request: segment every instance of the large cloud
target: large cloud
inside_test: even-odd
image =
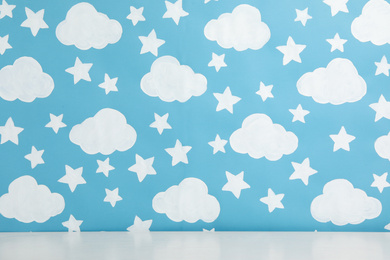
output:
[[[111,19],[105,14],[98,12],[91,4],[84,2],[75,5],[69,10],[66,16],[66,19],[59,24],[56,29],[56,36],[61,43],[65,45],[73,45],[82,50],[87,50],[91,48],[100,49],[104,48],[109,44],[114,44],[120,40],[122,33],[122,29],[121,25],[118,21]]]
[[[359,75],[357,70],[350,60],[341,58],[336,58],[330,62],[326,68],[321,67],[311,72],[306,73],[298,80],[297,85],[298,90],[301,95],[312,97],[317,102],[323,104],[329,103],[334,105],[338,105],[349,102],[350,103],[358,101],[366,94],[367,88],[365,80]]]
[[[353,21],[351,27],[351,32],[355,38],[362,42],[371,42],[376,45],[390,44],[390,5],[387,1],[383,0],[371,0],[363,7],[362,14]]]
[[[227,49],[232,48],[238,51],[243,51],[249,49],[257,50],[261,48],[269,41],[271,34],[268,26],[261,19],[260,11],[254,7],[243,3],[235,8],[232,13],[225,13],[220,15],[218,19],[213,19],[206,24],[204,31],[206,38],[212,41],[216,41],[222,47]]]
[[[14,218],[23,223],[29,223],[34,221],[40,223],[46,222],[51,217],[53,217],[61,213],[65,207],[65,202],[63,197],[57,193],[52,193],[46,185],[38,185],[36,181],[33,177],[27,175],[18,178],[9,185],[9,192],[0,197],[0,214],[7,218]]]
[[[88,118],[80,124],[74,126],[71,130],[69,136],[71,142],[80,146],[82,150],[88,154],[95,154],[100,153],[106,155],[110,154],[117,150],[120,151],[125,151],[131,148],[135,143],[137,136],[136,132],[132,126],[128,124],[124,115],[118,111],[110,108],[106,108],[101,110],[93,117]]]
[[[14,64],[3,67],[0,71],[0,97],[8,101],[13,101],[18,99],[24,102],[31,102],[38,98],[45,98],[50,95],[54,88],[54,81],[48,74],[44,73],[40,64],[34,59],[30,57],[22,57],[15,60]]]
[[[271,161],[279,160],[284,155],[292,154],[298,148],[298,138],[294,133],[286,131],[283,126],[273,123],[270,117],[264,114],[252,114],[245,119],[242,124],[242,127],[231,134],[230,139],[230,145],[235,152],[248,155],[256,159],[264,157]]]
[[[175,185],[169,188],[164,192],[160,192],[153,198],[152,205],[154,210],[158,213],[164,213],[173,221],[178,222],[185,221],[193,224],[199,220],[209,223],[214,221],[219,216],[220,210],[220,205],[217,199],[213,196],[208,194],[208,189],[206,184],[202,180],[195,178],[185,178],[179,185]]]
[[[148,96],[157,97],[166,102],[170,102],[174,101],[185,102],[193,96],[200,96],[207,90],[207,79],[201,74],[196,74],[189,66],[181,65],[177,59],[171,56],[163,56],[154,61],[151,67],[151,71],[145,75],[143,77],[141,81],[141,88]]]
[[[372,197],[368,197],[364,191],[353,187],[353,186],[348,180],[342,179],[338,179],[328,182],[323,189],[323,194],[319,195],[312,201],[311,208],[311,213],[314,219],[320,222],[325,223],[330,221],[334,224],[340,226],[348,224],[359,224],[368,219],[373,219],[379,216],[382,210],[381,202],[377,199]]]
[[[380,137],[375,141],[375,149],[378,155],[381,157],[390,161],[390,131],[388,134]]]

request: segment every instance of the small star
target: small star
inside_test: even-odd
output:
[[[44,29],[49,28],[47,24],[45,23],[43,19],[44,13],[44,9],[41,10],[36,13],[33,12],[33,11],[26,7],[25,10],[27,17],[27,19],[20,25],[23,27],[30,28],[31,31],[34,37],[36,36],[40,29]]]
[[[377,187],[380,193],[382,193],[383,189],[387,187],[390,187],[390,183],[388,183],[386,179],[387,179],[388,174],[387,172],[379,176],[373,173],[374,181],[371,185],[371,187]]]
[[[187,153],[193,148],[190,146],[182,146],[182,143],[178,140],[176,140],[176,142],[175,147],[165,149],[166,152],[172,156],[172,166],[174,166],[180,162],[182,162],[186,164],[188,164],[188,162]]]
[[[258,95],[260,95],[263,101],[263,102],[268,98],[274,98],[272,91],[273,85],[264,86],[266,85],[262,82],[260,82],[260,85],[259,90],[255,93]]]
[[[334,147],[333,151],[336,151],[340,149],[340,148],[346,150],[346,151],[350,151],[350,148],[349,143],[353,141],[355,138],[354,136],[347,134],[346,130],[345,130],[344,126],[342,126],[340,132],[336,135],[330,135],[331,138],[334,142]]]
[[[84,222],[81,220],[76,220],[73,215],[70,215],[70,217],[68,221],[62,222],[62,225],[67,228],[68,228],[68,232],[80,232],[80,225]]]
[[[7,49],[12,49],[12,46],[8,43],[9,35],[7,35],[3,37],[0,37],[0,54],[3,55]]]
[[[44,159],[43,161],[42,156],[44,152],[44,150],[39,150],[39,151],[33,146],[32,145],[31,153],[26,155],[24,158],[25,158],[31,162],[31,167],[32,169],[36,167],[39,164],[44,164]]]
[[[115,207],[117,201],[121,201],[123,199],[118,195],[119,189],[120,188],[117,188],[113,190],[112,191],[108,189],[105,189],[106,195],[105,199],[104,197],[104,202],[110,202],[111,206],[114,207]]]
[[[344,44],[348,41],[344,39],[343,38],[342,40],[337,32],[333,39],[329,39],[325,40],[330,44],[331,44],[331,52],[335,51],[336,49],[342,51],[340,52],[344,52]]]
[[[72,193],[76,189],[77,185],[86,183],[85,179],[80,175],[82,175],[83,167],[77,168],[79,169],[74,169],[67,165],[65,165],[66,173],[62,178],[58,180],[58,182],[68,184],[71,191]]]
[[[387,76],[389,76],[390,65],[387,61],[387,60],[386,56],[383,56],[380,62],[375,62],[375,64],[377,67],[375,75],[378,75],[383,74]]]
[[[294,9],[296,10],[296,12],[297,16],[295,20],[293,21],[299,21],[301,22],[303,26],[305,26],[307,22],[307,20],[312,19],[312,18],[308,13],[308,8],[307,8],[303,10]]]
[[[386,100],[383,95],[381,95],[378,102],[369,105],[371,109],[372,108],[376,112],[375,121],[376,122],[382,118],[384,117],[388,119],[390,119],[390,102],[386,101]]]
[[[45,127],[52,128],[53,130],[56,134],[58,133],[59,129],[67,126],[66,124],[62,122],[63,116],[63,114],[56,116],[50,113],[50,120],[51,120],[47,125],[46,123]]]
[[[135,216],[134,223],[134,224],[126,229],[130,232],[149,232],[152,224],[152,220],[147,220],[143,221],[137,216]]]
[[[216,111],[220,111],[224,109],[228,110],[229,112],[233,114],[233,105],[234,105],[242,99],[236,96],[233,96],[231,92],[229,87],[227,87],[223,93],[213,93],[214,97],[218,100],[218,104],[216,110]]]
[[[178,0],[174,3],[172,3],[168,1],[165,1],[165,6],[166,4],[167,11],[164,13],[163,18],[172,18],[177,25],[178,25],[181,17],[184,17],[188,15],[188,13],[183,10],[182,5],[182,0]]]
[[[152,166],[154,161],[154,157],[148,158],[149,159],[144,159],[140,156],[137,153],[136,155],[136,164],[128,168],[128,170],[133,172],[137,173],[137,175],[139,182],[142,182],[146,176],[147,175],[156,175],[156,171],[155,170]]]
[[[390,231],[390,223],[388,224],[383,228]]]
[[[229,141],[221,139],[219,135],[217,133],[215,140],[213,141],[208,142],[208,143],[212,148],[213,146],[213,154],[215,154],[220,151],[224,153],[225,153],[225,149],[224,147],[227,143]]]
[[[219,55],[212,53],[212,59],[208,64],[209,67],[213,67],[214,66],[217,72],[219,71],[221,67],[227,67],[226,63],[224,62],[225,54]]]
[[[280,46],[276,47],[279,51],[283,53],[284,57],[283,58],[283,65],[287,65],[289,62],[293,60],[299,63],[301,63],[300,53],[306,48],[306,45],[302,45],[296,44],[291,36],[289,36],[287,43],[285,46]]]
[[[251,187],[243,180],[244,176],[244,172],[243,171],[236,175],[231,174],[230,172],[226,171],[226,175],[228,182],[223,186],[222,190],[225,191],[231,191],[236,198],[239,199],[241,192],[242,189],[247,189]]]
[[[81,79],[85,80],[86,81],[91,81],[91,79],[89,75],[89,71],[91,68],[93,64],[91,63],[82,63],[78,57],[76,57],[75,65],[74,66],[67,69],[65,71],[73,75],[74,77],[74,84],[78,83]]]
[[[331,7],[331,12],[332,16],[335,16],[339,11],[343,12],[348,13],[349,11],[346,4],[349,0],[324,0],[323,2],[329,6]]]
[[[292,167],[293,165],[294,170],[293,174],[289,177],[290,180],[301,179],[303,183],[307,186],[308,185],[309,177],[314,174],[318,172],[317,171],[310,167],[310,162],[309,158],[306,158],[301,164],[294,162],[292,162]]]
[[[158,56],[158,48],[165,43],[165,41],[157,38],[155,30],[153,29],[149,34],[148,36],[139,36],[139,38],[142,44],[143,45],[141,49],[140,54],[145,54],[143,53],[151,52],[153,55]]]
[[[268,196],[260,199],[261,202],[268,205],[268,208],[269,212],[273,212],[275,208],[278,208],[283,209],[284,207],[281,202],[282,198],[283,200],[284,194],[278,194],[276,195],[270,187],[268,190]]]
[[[109,160],[111,159],[107,158],[105,159],[107,160],[101,161],[102,160],[97,160],[98,168],[96,171],[96,173],[103,173],[107,178],[109,175],[109,171],[116,169],[114,167],[110,165]]]
[[[126,18],[132,21],[132,22],[134,26],[140,21],[145,21],[145,18],[142,13],[143,13],[144,7],[136,8],[132,6],[130,6],[130,13]]]
[[[13,12],[13,9],[17,6],[15,5],[10,5],[4,0],[3,0],[1,5],[0,6],[0,19],[5,18],[3,17],[7,16],[11,18],[13,17],[12,10]]]
[[[104,89],[106,94],[106,96],[109,92],[114,91],[112,92],[117,92],[118,90],[116,86],[116,85],[118,78],[116,78],[110,79],[109,75],[106,73],[105,72],[104,81],[104,82],[98,85],[99,87]]]
[[[25,128],[17,127],[15,126],[13,121],[11,117],[10,116],[4,126],[0,126],[0,130],[1,140],[0,144],[7,143],[5,142],[10,141],[17,145],[18,145],[18,136],[24,129]]]
[[[308,110],[303,110],[301,105],[300,103],[296,109],[289,109],[289,110],[293,115],[293,117],[292,122],[299,121],[303,123],[305,123],[305,121],[304,117],[310,113]]]
[[[169,113],[164,114],[166,115],[160,116],[158,114],[154,113],[154,115],[155,121],[151,124],[150,125],[151,128],[155,128],[157,129],[159,134],[161,135],[162,134],[164,129],[172,129],[172,128],[167,122],[169,114]]]
[[[202,231],[207,233],[208,232],[215,232],[215,228],[213,228],[209,230],[205,229],[202,230]]]

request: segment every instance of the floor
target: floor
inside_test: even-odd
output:
[[[212,259],[235,260],[268,259],[277,260],[281,259],[302,260],[379,260],[390,259],[390,233],[360,233],[288,232],[179,232],[160,232],[142,233],[118,232],[85,232],[81,233],[0,233],[0,260],[60,260],[65,259],[70,260],[106,259],[115,260],[119,259],[134,260],[144,259],[179,260]]]

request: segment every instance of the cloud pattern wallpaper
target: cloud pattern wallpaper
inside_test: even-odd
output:
[[[94,1],[0,0],[0,231],[259,231],[390,231],[390,90],[390,2],[386,0],[295,0],[260,1],[252,0],[171,0]]]

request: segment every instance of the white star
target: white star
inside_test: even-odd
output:
[[[383,228],[390,231],[390,223],[388,224]]]
[[[205,0],[204,3],[206,4],[212,0]],[[217,1],[219,0],[215,0],[213,1]]]
[[[80,225],[84,222],[81,220],[76,220],[73,215],[70,215],[70,217],[68,221],[62,222],[62,225],[67,228],[68,228],[68,232],[80,232]]]
[[[215,140],[213,141],[208,142],[208,143],[212,148],[213,146],[213,154],[215,154],[220,151],[224,153],[225,153],[225,148],[223,147],[227,144],[227,140],[225,140],[221,139],[219,135],[217,133]]]
[[[3,55],[7,49],[12,49],[12,46],[8,43],[9,35],[7,35],[3,37],[0,37],[0,54]]]
[[[369,105],[371,109],[372,108],[376,112],[375,121],[376,122],[382,118],[384,117],[388,119],[390,119],[390,102],[386,101],[386,100],[383,95],[381,95],[378,102]]]
[[[290,35],[285,46],[280,46],[276,47],[278,50],[284,54],[283,61],[283,65],[287,65],[289,62],[293,60],[299,63],[301,63],[300,53],[306,48],[306,45],[295,44],[295,43],[292,37]]]
[[[158,48],[165,43],[165,41],[157,38],[155,30],[153,29],[149,34],[148,36],[139,36],[139,38],[142,44],[143,45],[141,49],[140,54],[145,54],[143,53],[151,52],[153,55],[158,56]]]
[[[167,11],[164,13],[163,18],[172,18],[177,25],[179,24],[180,18],[188,15],[188,13],[182,9],[182,0],[178,0],[174,3],[172,3],[168,1],[165,1],[165,6],[166,4]]]
[[[390,183],[388,183],[386,179],[387,179],[388,174],[387,172],[379,176],[373,173],[374,181],[371,185],[371,187],[377,187],[380,193],[382,193],[383,189],[387,187],[390,187]]]
[[[338,33],[337,32],[333,39],[326,39],[326,40],[330,45],[331,43],[331,52],[335,51],[336,49],[342,51],[340,52],[344,52],[344,44],[348,41],[344,39],[341,39]]]
[[[266,101],[267,98],[272,98],[274,97],[272,93],[272,91],[273,85],[264,86],[266,85],[262,82],[260,82],[260,86],[258,91],[255,93],[258,95],[260,95],[263,101]]]
[[[212,53],[212,59],[208,64],[209,68],[210,67],[214,66],[216,71],[218,72],[219,71],[221,67],[227,67],[227,64],[224,62],[225,54],[219,55]]]
[[[107,95],[110,91],[117,92],[118,90],[116,86],[116,85],[118,78],[116,78],[110,79],[109,75],[106,73],[105,72],[104,81],[104,82],[98,85],[99,87],[104,89],[106,94]]]
[[[317,171],[310,167],[310,162],[309,158],[306,158],[301,164],[294,162],[292,162],[292,167],[293,165],[294,170],[293,174],[289,177],[290,180],[301,179],[303,183],[307,186],[308,185],[309,177],[314,174],[318,172]]]
[[[67,165],[65,165],[66,173],[62,178],[58,180],[58,182],[68,184],[71,191],[72,193],[76,189],[77,185],[86,183],[85,179],[80,175],[82,175],[83,167],[82,167],[75,169],[74,169]]]
[[[375,64],[377,67],[375,75],[378,75],[383,74],[387,76],[389,76],[390,65],[387,61],[387,60],[386,56],[383,56],[380,62],[375,62]]]
[[[104,197],[104,202],[110,202],[111,206],[114,207],[115,207],[117,201],[121,201],[123,199],[118,195],[119,189],[120,188],[117,188],[113,190],[112,191],[108,189],[105,189],[106,195],[105,199]]]
[[[296,10],[296,12],[297,16],[295,20],[293,21],[299,21],[301,22],[303,26],[305,26],[307,22],[307,20],[312,19],[312,18],[308,13],[308,8],[307,8],[303,10],[294,9]]]
[[[126,18],[132,21],[132,22],[134,26],[140,21],[145,21],[145,18],[142,13],[143,13],[144,7],[136,8],[132,6],[130,6],[130,13]]]
[[[91,81],[91,79],[89,75],[89,71],[91,68],[93,64],[91,63],[82,63],[80,59],[77,56],[76,59],[75,64],[74,66],[67,69],[65,71],[73,75],[74,77],[74,84],[78,83],[81,79],[88,81]]]
[[[3,17],[7,16],[11,18],[13,17],[12,10],[13,12],[13,9],[17,6],[15,5],[10,5],[4,0],[3,0],[1,5],[0,6],[0,19],[5,18]]]
[[[36,36],[40,29],[44,29],[49,28],[47,24],[45,23],[43,19],[44,13],[44,9],[41,10],[36,13],[33,12],[33,11],[26,7],[25,10],[27,18],[21,25],[23,27],[30,28],[31,31],[34,37]]]
[[[350,151],[350,148],[349,143],[353,141],[355,138],[354,136],[347,134],[346,130],[345,130],[344,126],[342,126],[340,132],[336,135],[330,135],[331,138],[334,142],[334,147],[333,151],[336,151],[340,149],[340,148],[346,150],[346,151]]]
[[[18,145],[18,136],[24,129],[25,128],[17,127],[15,126],[13,121],[11,117],[10,116],[4,126],[0,126],[0,130],[1,140],[0,144],[2,144],[8,141],[10,141],[17,145]]]
[[[155,121],[151,124],[150,125],[151,128],[155,128],[157,129],[159,134],[161,135],[162,134],[164,129],[172,129],[172,127],[168,124],[167,120],[168,120],[169,113],[164,114],[166,115],[160,116],[158,114],[154,113],[154,115]]]
[[[174,166],[180,162],[182,162],[186,164],[188,164],[188,162],[187,153],[193,148],[190,146],[182,146],[182,143],[178,140],[176,140],[176,142],[175,147],[171,148],[166,148],[165,151],[172,156],[172,166]]]
[[[39,150],[39,151],[33,146],[32,145],[31,153],[26,155],[24,158],[25,158],[31,162],[31,167],[32,169],[36,167],[39,164],[44,164],[44,159],[43,161],[42,156],[44,152],[44,150]]]
[[[152,224],[152,220],[147,220],[143,221],[137,216],[135,216],[134,223],[134,224],[126,229],[130,232],[148,232],[151,230],[149,230]]]
[[[152,165],[153,165],[154,159],[154,157],[148,158],[149,159],[144,159],[140,156],[137,153],[136,155],[136,164],[135,164],[128,168],[128,170],[136,173],[138,178],[139,182],[142,182],[146,176],[147,175],[156,175],[156,172]]]
[[[292,122],[299,121],[303,123],[305,123],[305,121],[304,117],[308,114],[311,113],[307,110],[303,110],[301,105],[300,103],[296,109],[289,109],[289,110],[293,115],[293,117]]]
[[[216,111],[220,111],[224,109],[228,110],[229,112],[233,114],[233,105],[234,105],[242,99],[236,96],[233,96],[231,92],[229,87],[227,87],[223,93],[213,93],[214,97],[218,100],[218,104],[216,110]]]
[[[283,200],[284,194],[278,194],[276,195],[270,187],[268,190],[268,196],[266,197],[261,198],[260,201],[268,205],[268,208],[269,212],[273,212],[275,208],[278,208],[283,209],[284,207],[281,202],[282,198]]]
[[[244,176],[244,172],[243,171],[236,175],[231,174],[230,172],[226,171],[226,175],[228,182],[223,186],[222,190],[225,191],[231,191],[237,199],[239,199],[241,192],[242,189],[247,189],[251,187],[243,180]]]
[[[98,168],[96,171],[96,173],[103,173],[107,178],[109,175],[109,171],[116,169],[114,167],[110,165],[109,160],[111,159],[107,158],[105,159],[107,160],[101,161],[102,160],[97,160]]]
[[[66,124],[62,122],[63,116],[63,114],[56,116],[50,113],[50,121],[49,123],[45,125],[45,127],[52,128],[55,133],[58,133],[59,129],[67,126]]]
[[[346,4],[349,1],[347,0],[324,0],[323,2],[329,6],[331,7],[331,12],[332,16],[335,16],[339,11],[343,12],[348,13],[349,11]]]

